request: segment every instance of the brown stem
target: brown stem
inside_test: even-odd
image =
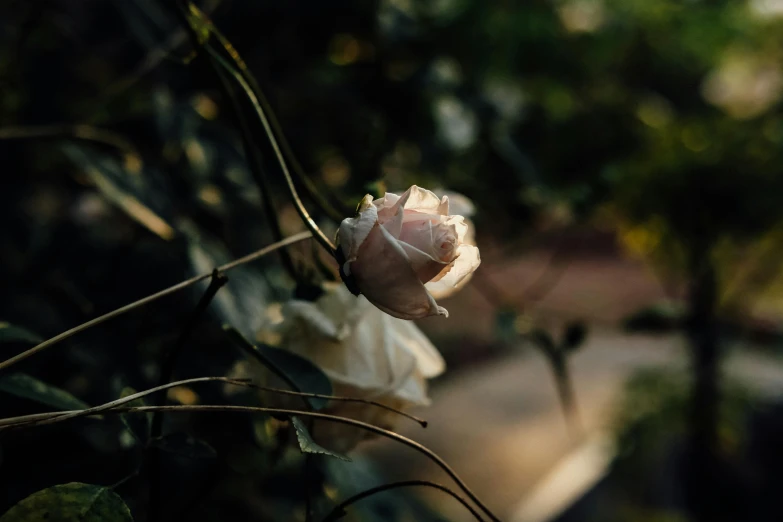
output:
[[[193,46],[197,49],[202,48],[206,50],[211,58],[210,63],[214,60],[228,72],[244,90],[258,117],[266,133],[281,169],[295,207],[301,218],[316,239],[331,255],[335,256],[335,246],[332,242],[321,230],[309,214],[299,196],[283,155],[273,132],[265,111],[261,105],[258,96],[244,75],[233,67],[208,43],[202,44],[198,35],[191,25],[187,15],[191,8],[196,9],[188,2],[177,0],[171,0],[181,22],[187,29]],[[228,54],[234,62],[244,68],[244,63],[231,45]],[[210,22],[210,31],[218,33],[217,29]],[[221,35],[221,40],[226,43],[231,43]]]
[[[224,96],[230,103],[233,111],[233,115],[239,128],[245,157],[250,169],[251,174],[258,188],[262,198],[264,210],[275,240],[279,242],[283,237],[283,233],[274,203],[274,198],[265,171],[261,154],[254,145],[253,135],[247,120],[244,115],[244,111],[229,82],[225,75],[211,58],[206,56],[206,61],[213,73],[222,90]],[[286,270],[295,281],[299,280],[298,273],[291,257],[287,250],[281,248],[279,252],[283,264]],[[194,45],[198,43],[198,36],[188,21],[184,16],[182,20],[188,35]],[[182,18],[182,12],[177,8],[177,12]]]
[[[313,235],[330,254],[334,256],[336,247],[328,237],[321,230],[309,214],[299,196],[290,173],[275,138],[265,114],[250,86],[244,77],[227,63],[208,43],[205,48],[210,55],[214,59],[229,72],[245,91],[255,110],[266,132],[274,151],[290,193],[294,205],[301,218]]]
[[[499,518],[481,501],[450,466],[440,457],[431,450],[419,443],[394,432],[366,423],[357,420],[317,412],[272,408],[231,405],[169,405],[165,406],[116,407],[104,411],[111,414],[124,413],[141,413],[161,411],[168,412],[232,412],[263,413],[290,417],[294,416],[305,417],[343,424],[356,427],[386,438],[399,442],[421,453],[437,464],[484,513],[494,522],[500,522]],[[8,429],[23,429],[31,425],[23,425],[9,426]],[[57,418],[49,420],[56,422]]]
[[[18,426],[24,424],[33,424],[38,425],[54,423],[77,417],[90,416],[128,403],[157,392],[166,390],[174,387],[203,382],[219,382],[252,388],[267,392],[286,395],[327,399],[336,401],[355,402],[366,404],[384,409],[418,422],[423,427],[427,428],[427,421],[381,403],[370,400],[351,397],[299,392],[269,387],[255,384],[245,379],[238,379],[226,377],[199,377],[172,382],[150,389],[139,392],[120,399],[84,410],[76,410],[40,413],[0,419],[0,430],[8,426]]]
[[[129,304],[68,330],[0,363],[0,371],[4,370],[11,366],[56,344],[80,332],[148,304],[156,300],[184,289],[210,277],[212,273],[196,276],[159,292]],[[296,234],[236,260],[216,268],[223,272],[257,259],[271,252],[309,238],[313,235],[309,231]]]
[[[378,493],[389,490],[403,487],[418,486],[423,486],[437,489],[446,493],[462,504],[479,522],[483,522],[481,515],[466,501],[455,492],[447,487],[440,484],[425,480],[407,480],[386,484],[372,488],[357,494],[345,500],[338,505],[324,518],[323,522],[334,522],[342,518],[346,515],[345,508],[359,501]]]
[[[189,316],[173,348],[167,355],[160,369],[159,382],[159,387],[171,382],[178,358],[191,336],[193,330],[200,319],[217,293],[229,280],[215,268],[212,274],[209,285],[193,311]],[[161,453],[159,449],[154,447],[148,447],[148,455],[147,462],[149,481],[149,498],[148,521],[153,522],[159,519],[161,511]],[[154,440],[162,436],[163,430],[163,412],[154,412],[152,419],[150,434],[150,439]],[[155,405],[165,404],[165,394],[156,398]]]
[[[394,413],[407,418],[416,422],[423,428],[427,428],[428,421],[392,407],[372,400],[351,397],[319,394],[279,389],[248,383],[247,386],[253,388],[263,391],[286,395],[306,397],[340,401],[361,403],[371,405]]]
[[[230,57],[232,57],[238,69],[255,93],[262,108],[266,113],[270,124],[279,141],[284,155],[291,165],[292,169],[298,180],[305,188],[307,193],[315,204],[327,215],[339,223],[350,213],[350,209],[338,210],[322,195],[296,158],[274,113],[259,84],[229,40],[216,28],[212,26],[213,32]]]

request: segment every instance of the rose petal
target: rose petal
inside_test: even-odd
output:
[[[457,192],[443,191],[436,191],[436,193],[442,193],[443,197],[447,197],[449,202],[449,212],[454,215],[462,216],[468,218],[474,215],[476,210],[472,201],[467,197]]]
[[[418,384],[411,385],[410,381],[438,375],[444,370],[445,364],[437,350],[413,322],[395,318],[373,306],[364,296],[355,297],[341,285],[325,293],[315,302],[295,300],[288,302],[284,308],[286,325],[284,346],[291,351],[310,359],[322,369],[334,383],[345,384],[362,390],[361,397],[392,395],[423,405],[427,403],[426,388]],[[332,323],[328,315],[349,318],[343,323]],[[335,330],[346,330],[347,334],[336,340]]]
[[[434,298],[441,299],[448,297],[464,286],[469,280],[475,270],[480,264],[480,255],[477,247],[463,244],[458,249],[458,257],[452,264],[449,270],[440,278],[429,282],[425,285],[427,289]]]
[[[434,224],[432,219],[425,214],[413,213],[417,215],[411,220],[411,212],[406,212],[406,218],[402,224],[399,235],[394,236],[399,240],[411,245],[420,250],[429,254],[433,253],[432,242],[433,244],[433,226],[437,226],[437,220]]]
[[[389,330],[393,335],[398,348],[403,349],[411,353],[415,358],[417,362],[417,370],[423,377],[432,378],[442,374],[445,370],[445,362],[439,352],[426,336],[413,322],[385,316],[385,320]]]
[[[449,203],[447,197],[439,198],[431,191],[413,185],[406,192],[409,196],[405,205],[406,210],[408,209],[422,212],[447,216],[449,215]]]
[[[452,225],[454,226],[457,232],[458,239],[460,243],[466,242],[466,238],[470,228],[468,220],[459,215],[453,215],[455,216],[450,216],[445,220],[445,224]]]
[[[382,226],[375,226],[363,243],[356,261],[352,262],[351,269],[357,285],[366,298],[377,307],[395,317],[406,319],[422,318],[432,315],[448,315],[448,312],[437,304],[424,287],[411,265],[411,261],[397,240]]]
[[[459,243],[459,234],[457,226],[461,226],[459,221],[451,219],[447,221],[442,216],[428,215],[406,210],[405,218],[400,233],[397,238],[438,260],[449,263],[456,257],[456,247]]]
[[[378,210],[378,221],[393,237],[398,238],[401,233],[405,217],[405,213],[404,206],[410,194],[406,192],[402,197],[396,198],[395,204],[389,207],[385,207]]]
[[[419,371],[415,371],[395,390],[394,397],[402,399],[411,406],[429,406],[431,402],[427,394],[427,384],[426,379]]]
[[[400,198],[396,193],[386,192],[382,198],[379,198],[373,201],[373,204],[380,210],[385,208],[389,208],[393,206],[397,203]]]
[[[359,213],[357,217],[344,219],[340,225],[338,234],[339,240],[339,246],[342,250],[346,258],[343,268],[346,275],[350,275],[350,265],[352,261],[356,260],[360,248],[375,225],[378,221],[377,210],[372,203],[372,197],[368,194],[363,199],[359,206]]]
[[[422,283],[427,283],[451,264],[448,262],[443,262],[438,260],[407,243],[400,241],[399,244],[405,252],[408,257],[411,266],[419,279]]]
[[[291,300],[283,305],[283,314],[286,320],[294,322],[299,321],[307,324],[309,328],[313,330],[315,334],[335,341],[339,341],[341,337],[338,325],[321,309],[309,301]]]

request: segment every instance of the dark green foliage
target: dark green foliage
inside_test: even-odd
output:
[[[225,325],[224,329],[234,343],[238,346],[248,355],[261,363],[290,386],[296,391],[304,392],[322,395],[331,395],[332,391],[331,383],[328,378],[319,368],[309,361],[295,354],[263,344],[255,345],[251,344],[235,330]],[[327,399],[308,396],[305,400],[315,409],[323,408],[327,403]]]
[[[15,505],[0,518],[1,522],[129,522],[133,521],[130,511],[121,498],[109,489],[99,486],[74,482],[56,486],[36,492]]]
[[[21,327],[12,325],[5,322],[0,322],[0,344],[10,343],[29,344],[37,344],[44,340],[41,337]]]
[[[56,409],[65,410],[74,410],[85,409],[90,406],[85,403],[64,390],[48,384],[28,375],[21,373],[13,373],[4,376],[0,376],[0,392],[2,392],[50,406]]]

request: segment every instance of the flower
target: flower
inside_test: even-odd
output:
[[[470,218],[475,214],[476,210],[475,206],[471,200],[465,196],[456,192],[441,190],[435,190],[434,194],[447,197],[449,201],[449,211],[457,215],[462,216],[467,227],[462,243],[468,245],[476,246],[475,235],[475,227]],[[437,300],[446,298],[456,293],[468,283],[472,277],[473,272],[471,272],[455,285],[450,284],[451,282],[446,278],[434,282],[430,282],[425,286],[430,294]]]
[[[427,380],[441,374],[446,366],[438,351],[414,323],[391,317],[370,304],[362,295],[357,300],[343,284],[326,284],[324,294],[315,301],[291,300],[282,307],[283,320],[278,330],[282,334],[280,347],[310,360],[322,369],[332,382],[334,394],[373,400],[397,409],[428,405]],[[339,401],[331,401],[325,411],[331,414],[349,417],[392,430],[399,415],[370,404]],[[312,434],[316,441],[335,451],[348,451],[369,434],[350,426],[328,422],[317,422]]]
[[[342,279],[355,295],[362,294],[375,306],[395,317],[403,319],[413,319],[436,315],[448,315],[448,311],[437,304],[429,290],[435,286],[444,289],[457,288],[480,265],[479,248],[465,242],[468,226],[462,216],[449,214],[449,197],[438,198],[435,194],[414,185],[401,196],[387,192],[384,197],[374,200],[367,194],[360,204],[357,216],[343,220],[338,231],[338,254]]]

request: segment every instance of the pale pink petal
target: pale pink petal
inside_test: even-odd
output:
[[[382,198],[374,199],[373,204],[380,210],[386,208],[392,207],[397,203],[400,198],[400,196],[394,193],[386,192]]]
[[[458,223],[448,224],[439,216],[428,215],[415,212],[407,211],[398,239],[412,246],[438,260],[449,263],[456,257],[456,248],[459,243],[457,227]]]
[[[413,185],[408,190],[409,197],[405,205],[406,210],[408,209],[426,213],[432,213],[445,216],[449,215],[449,205],[447,197],[439,198],[431,191]]]
[[[406,211],[406,218],[402,224],[399,235],[396,236],[399,240],[411,245],[429,254],[433,253],[432,242],[433,244],[433,225],[437,223],[437,219],[435,222],[425,214],[414,213],[420,218],[416,219],[411,219],[410,213]]]
[[[454,293],[466,284],[480,263],[480,257],[478,248],[471,245],[461,245],[458,249],[458,257],[452,264],[449,270],[443,276],[436,280],[428,282],[425,286],[430,293],[437,299],[442,299]]]
[[[470,229],[469,221],[459,215],[455,215],[453,216],[449,216],[445,221],[446,224],[454,226],[457,232],[457,235],[460,243],[464,243]]]
[[[462,194],[455,192],[440,190],[436,190],[435,193],[444,195],[442,197],[447,197],[449,202],[449,210],[450,214],[461,216],[468,218],[475,215],[476,209],[472,201],[467,197]]]
[[[343,220],[339,227],[338,235],[339,239],[338,243],[344,254],[346,259],[343,268],[346,275],[350,275],[350,265],[352,261],[356,260],[360,248],[375,225],[378,221],[377,210],[372,203],[372,197],[368,194],[363,199],[359,206],[359,215],[353,218],[347,218]]]
[[[395,317],[406,319],[422,318],[432,315],[448,315],[447,311],[438,305],[422,284],[412,266],[408,256],[395,238],[383,226],[375,226],[362,245],[357,260],[352,263],[351,269],[356,283],[362,294],[377,307]]]
[[[399,244],[405,252],[413,269],[421,283],[426,283],[432,279],[450,265],[450,263],[437,260],[428,254],[421,251],[409,244],[400,241]]]
[[[440,225],[433,230],[432,245],[433,252],[435,253],[434,257],[439,260],[446,263],[450,263],[455,260],[458,254],[458,247],[460,243],[455,225]]]
[[[388,207],[385,207],[378,210],[378,221],[393,237],[397,238],[400,236],[404,222],[405,214],[404,206],[409,196],[408,191],[401,197],[397,198],[394,204]]]

